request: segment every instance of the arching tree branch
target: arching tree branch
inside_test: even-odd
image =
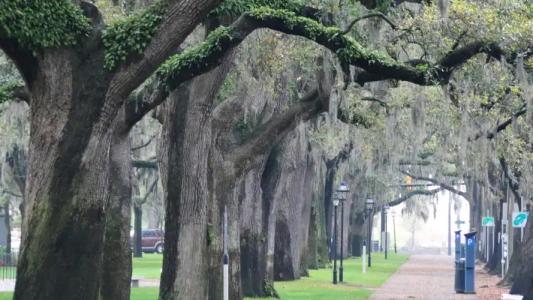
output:
[[[142,58],[118,69],[111,80],[111,85],[107,95],[111,98],[120,101],[126,99],[131,92],[140,85],[171,55],[178,49],[185,39],[208,13],[219,4],[223,0],[169,0],[162,2],[166,5],[162,19],[159,26],[141,56]]]
[[[477,140],[482,137],[486,137],[488,139],[492,139],[496,137],[496,136],[499,132],[504,130],[513,123],[514,120],[519,117],[526,114],[527,110],[528,109],[524,106],[522,109],[515,113],[514,113],[512,117],[500,123],[493,129],[488,132],[479,132],[473,137],[469,138],[469,141],[473,141]]]
[[[341,32],[341,34],[346,34],[350,32],[355,24],[360,21],[366,19],[376,17],[378,17],[382,19],[390,25],[392,29],[396,29],[397,25],[385,15],[383,13],[379,12],[374,12],[359,17],[355,19],[348,25],[346,29]]]
[[[521,197],[518,191],[519,189],[519,183],[514,179],[511,176],[507,162],[505,158],[506,157],[501,156],[499,159],[500,165],[505,176],[508,182],[510,188],[512,192],[516,199],[520,199]]]
[[[250,33],[260,28],[267,28],[289,34],[305,37],[327,48],[337,54],[343,65],[352,65],[365,70],[354,79],[358,83],[363,84],[367,82],[392,79],[406,81],[421,85],[433,85],[447,82],[452,71],[477,54],[486,53],[496,58],[502,52],[495,43],[485,42],[475,42],[464,46],[449,53],[433,65],[425,64],[421,67],[399,62],[382,54],[366,49],[352,38],[342,35],[342,31],[333,27],[327,27],[315,20],[299,16],[292,12],[284,10],[277,10],[263,7],[246,13],[229,27],[221,27],[211,33],[204,42],[172,56],[161,66],[157,72],[158,85],[151,96],[153,100],[143,102],[137,109],[135,115],[131,120],[132,124],[137,121],[148,112],[164,101],[169,92],[191,79],[210,70],[219,65],[226,53],[239,45]]]
[[[319,112],[325,109],[325,108],[319,96],[318,89],[313,89],[302,98],[298,103],[294,105],[283,114],[274,117],[266,123],[260,126],[251,134],[251,138],[239,147],[233,151],[231,158],[236,164],[238,169],[243,169],[251,164],[247,163],[260,153],[264,152],[268,145],[274,145],[301,121],[305,121],[315,116]]]
[[[411,191],[404,195],[388,203],[389,206],[395,206],[400,204],[415,196],[432,196],[444,190],[443,188],[436,188],[438,189],[426,190],[415,190]]]
[[[470,199],[470,195],[468,193],[458,190],[452,186],[448,184],[442,182],[433,178],[426,177],[422,176],[417,176],[409,173],[409,172],[403,170],[400,172],[416,180],[418,180],[430,182],[440,186],[442,188],[458,195],[459,195],[468,200]]]
[[[168,86],[174,88],[181,83],[216,66],[226,51],[239,45],[250,33],[259,28],[267,28],[288,34],[305,37],[327,48],[337,54],[343,64],[356,66],[366,71],[355,80],[362,84],[371,81],[393,79],[411,82],[422,85],[432,85],[447,82],[452,71],[477,54],[484,53],[497,57],[502,53],[496,43],[484,42],[475,42],[452,51],[433,65],[413,66],[399,62],[382,54],[366,49],[353,39],[342,35],[339,29],[324,26],[316,21],[302,17],[288,11],[259,8],[245,14],[232,25],[226,28],[222,27],[211,33],[205,42],[174,56],[163,65],[158,72],[159,78]]]

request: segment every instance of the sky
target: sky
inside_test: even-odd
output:
[[[397,242],[398,249],[407,248],[411,247],[412,228],[415,228],[415,248],[439,248],[444,254],[447,250],[448,222],[448,205],[451,198],[449,192],[444,191],[437,194],[437,206],[436,215],[433,214],[433,208],[430,209],[431,212],[426,222],[420,218],[416,219],[412,217],[401,214],[401,209],[405,207],[404,203],[389,209],[387,216],[390,248],[392,248],[394,243],[393,222],[392,212],[395,211]],[[452,252],[454,247],[453,234],[458,228],[455,222],[458,216],[465,223],[460,225],[459,229],[461,229],[462,233],[466,233],[470,227],[469,220],[469,203],[461,197],[456,197],[460,204],[460,209],[455,212],[453,199],[452,202],[451,230],[452,234]],[[379,238],[380,223],[380,217],[378,213],[374,220],[373,240]]]

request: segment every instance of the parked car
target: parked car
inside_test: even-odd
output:
[[[159,229],[143,229],[142,232],[142,252],[152,253],[154,252],[159,254],[163,253],[164,245],[164,232]]]

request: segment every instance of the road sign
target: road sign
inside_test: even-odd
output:
[[[482,222],[482,226],[485,227],[493,227],[495,226],[495,222],[494,217],[483,217]]]
[[[512,227],[517,228],[523,228],[526,226],[528,217],[528,212],[514,212],[513,215]]]

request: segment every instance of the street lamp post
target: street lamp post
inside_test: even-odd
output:
[[[340,201],[341,205],[341,226],[340,247],[340,259],[339,278],[339,282],[343,282],[343,251],[344,245],[343,240],[344,234],[343,230],[344,212],[344,202],[346,201],[349,190],[345,182],[343,181],[339,187],[337,191],[337,197]]]
[[[367,234],[368,242],[368,267],[371,267],[371,253],[372,251],[371,234],[372,229],[371,224],[371,219],[373,215],[374,205],[374,200],[370,199],[367,199],[365,203],[366,211],[367,211],[368,231],[368,236]]]
[[[333,284],[337,284],[337,266],[336,262],[337,256],[337,208],[339,204],[339,200],[336,194],[333,195],[334,215],[334,226],[333,239],[334,239],[333,243],[333,247],[332,251],[334,263],[333,270]]]

